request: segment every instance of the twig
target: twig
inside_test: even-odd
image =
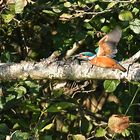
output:
[[[139,90],[140,90],[140,88],[138,87],[130,103],[125,113],[125,116],[127,114],[129,110],[135,99]]]
[[[74,43],[72,48],[66,52],[66,54],[65,58],[67,59],[71,56],[80,48],[81,44],[83,44],[84,40],[80,40],[82,41],[76,42]]]
[[[94,15],[94,16],[102,14],[107,12],[111,12],[112,10],[113,9],[108,9],[103,11],[97,12],[86,12],[83,10],[76,10],[76,13],[72,15],[74,16],[71,17],[71,19],[79,17],[86,15]]]
[[[140,123],[130,123],[130,125],[139,125],[140,127]]]

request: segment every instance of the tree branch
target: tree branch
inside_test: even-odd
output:
[[[133,63],[139,60],[140,58],[140,51],[137,52],[137,53],[132,56],[132,57],[125,61],[123,62],[128,63]]]
[[[74,43],[72,48],[66,52],[66,54],[65,58],[67,59],[75,53],[81,46],[85,40],[84,38],[83,40],[81,40],[77,42]]]
[[[118,70],[114,70],[114,71],[110,69],[97,67],[87,62],[83,61],[82,61],[79,65],[78,60],[71,60],[50,62],[49,63],[47,59],[40,62],[23,62],[15,64],[14,63],[8,64],[1,64],[0,67],[0,80],[4,80],[21,79],[31,78],[34,79],[50,79],[69,80],[83,80],[102,79],[114,79],[132,81],[140,81],[140,64],[136,63],[132,64],[130,67],[128,66],[130,65],[129,63],[125,64],[122,65],[126,68],[128,68],[129,67],[129,69],[127,73],[126,71],[125,73]]]

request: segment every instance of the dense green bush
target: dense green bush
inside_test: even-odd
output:
[[[81,88],[85,81],[67,81],[67,89],[55,90],[52,88],[60,81],[52,81],[46,80],[38,81],[34,81],[30,79],[25,79],[18,81],[9,81],[1,82],[0,111],[0,139],[3,140],[7,136],[11,136],[13,140],[41,139],[44,140],[58,140],[63,139],[83,140],[85,136],[88,139],[100,139],[101,136],[105,139],[113,137],[106,129],[106,125],[109,117],[113,114],[124,114],[128,115],[133,123],[123,134],[116,134],[113,139],[128,139],[132,140],[140,138],[139,115],[140,112],[139,107],[140,98],[139,83],[134,83],[122,81],[90,81],[83,91],[77,92],[73,90],[78,84]],[[55,0],[51,1],[41,0],[36,0],[32,1],[28,0],[16,0],[16,2],[10,0],[1,4],[1,13],[0,17],[1,21],[0,28],[0,36],[1,62],[19,62],[22,60],[38,61],[49,56],[55,51],[60,51],[64,58],[66,51],[70,49],[77,42],[82,40],[83,42],[80,48],[76,53],[84,51],[89,51],[93,52],[98,46],[98,42],[103,35],[113,29],[117,24],[122,28],[123,34],[118,46],[118,52],[116,59],[120,61],[128,59],[139,50],[140,32],[140,3],[134,0],[128,1],[116,1],[108,2],[104,0]],[[91,106],[91,99],[99,98],[106,93],[108,97],[111,95],[117,100],[110,102],[106,101],[103,107],[98,112],[94,113],[87,103],[89,101]]]

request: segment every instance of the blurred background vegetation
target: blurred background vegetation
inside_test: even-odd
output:
[[[138,140],[140,137],[140,128],[139,124],[140,118],[140,110],[139,106],[140,100],[140,96],[139,83],[112,80],[86,81],[51,81],[47,80],[35,81],[31,79],[23,79],[25,80],[13,81],[2,81],[0,85],[0,140],[5,140],[6,137],[15,140],[64,140],[105,139]],[[95,50],[98,46],[98,42],[104,35],[110,31],[117,25],[118,25],[122,28],[123,34],[118,46],[118,53],[115,59],[119,61],[128,59],[139,50],[140,34],[140,3],[136,0],[125,1],[85,0],[15,0],[9,0],[5,1],[0,1],[0,42],[1,62],[7,63],[12,62],[18,63],[22,60],[29,61],[38,61],[49,56],[55,51],[60,51],[63,56],[65,56],[66,51],[72,48],[75,43],[82,41],[79,49],[76,53],[87,51],[95,52]],[[113,114],[123,114],[128,115],[133,123],[124,133],[113,135],[107,128],[108,118]]]

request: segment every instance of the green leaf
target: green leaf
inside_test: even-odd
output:
[[[67,118],[72,121],[77,119],[78,117],[79,116],[75,115],[67,113]]]
[[[7,135],[5,134],[9,134],[9,128],[8,127],[5,123],[1,123],[0,126],[0,134]]]
[[[13,134],[12,139],[13,140],[28,140],[30,137],[29,133],[25,132],[22,132],[18,130]]]
[[[4,104],[2,100],[2,97],[0,97],[0,109],[3,109],[4,108]]]
[[[11,56],[9,51],[5,53],[5,57],[8,63],[9,62],[11,61]]]
[[[138,85],[136,86],[140,87],[140,82],[132,82],[134,81],[130,82],[134,85]]]
[[[130,135],[130,131],[127,129],[126,128],[124,132],[122,132],[122,134],[124,137],[128,137]]]
[[[139,19],[135,19],[135,20],[130,22],[129,25],[130,23],[130,28],[134,33],[139,34],[140,34],[140,20]]]
[[[25,94],[27,91],[25,87],[21,86],[14,88],[17,93],[21,94]]]
[[[129,21],[133,19],[133,16],[131,12],[129,11],[122,11],[121,13],[120,11],[119,18],[121,21]]]
[[[31,88],[35,87],[39,87],[38,84],[32,81],[25,81],[25,84]]]
[[[83,26],[87,29],[93,29],[93,28],[90,23],[85,23]]]
[[[23,86],[15,86],[17,87],[12,87],[8,89],[7,90],[7,91],[15,93],[17,93],[17,98],[21,98],[23,95],[27,93],[27,91],[25,87]],[[10,100],[16,97],[14,97],[16,95],[13,95],[13,97],[12,96],[10,97],[9,95],[7,99],[9,100],[10,98]],[[8,94],[11,95],[13,94]]]
[[[18,14],[22,13],[22,12],[24,8],[27,4],[27,0],[16,0],[15,3],[15,13]]]
[[[90,121],[85,118],[81,119],[81,132],[83,133],[87,133],[91,131],[93,127],[93,126]]]
[[[30,86],[30,91],[33,93],[38,93],[40,89],[40,85],[37,83],[33,81],[25,81],[25,83],[29,88]]]
[[[103,23],[107,20],[104,18],[100,18],[100,22]]]
[[[104,129],[100,127],[101,128],[97,129],[95,136],[98,137],[104,137],[106,135],[107,131]]]
[[[40,112],[40,108],[37,107],[39,106],[32,104],[27,103],[23,106],[27,109],[28,109],[28,111],[36,112]]]
[[[107,9],[110,9],[114,7],[117,3],[116,1],[112,1],[114,2],[110,2],[107,7]]]
[[[75,105],[73,103],[67,102],[61,102],[53,104],[47,109],[47,112],[60,112],[61,110],[65,110],[65,109],[74,107]]]
[[[2,18],[3,18],[5,23],[9,23],[14,17],[16,15],[12,14],[2,14]]]
[[[120,81],[116,80],[105,80],[104,83],[104,87],[106,92],[114,92],[119,84],[120,84]]]
[[[110,29],[108,26],[104,26],[101,28],[101,32],[102,30],[103,32],[107,33],[111,30]]]
[[[55,15],[56,13],[50,10],[42,10],[42,12],[50,15]]]
[[[64,7],[71,7],[71,3],[69,2],[65,2],[64,5]]]
[[[134,13],[136,14],[134,15],[138,14],[140,10],[138,8],[134,7],[132,11]]]
[[[51,135],[44,135],[46,136],[42,136],[41,139],[42,140],[53,140]]]
[[[56,13],[60,13],[62,10],[60,7],[56,6],[51,8],[53,9],[52,10]]]
[[[15,14],[15,3],[8,5],[8,14]]]
[[[73,15],[66,13],[62,13],[64,14],[60,15],[60,20],[65,20],[63,21],[71,19]]]
[[[10,101],[16,98],[16,96],[11,94],[9,94],[6,98],[6,102]]]
[[[39,131],[44,132],[44,130],[48,130],[51,129],[54,124],[52,123],[51,123],[47,125]]]
[[[84,135],[80,134],[75,134],[77,135],[72,135],[73,140],[86,140],[86,137]]]
[[[88,4],[88,3],[92,3],[97,1],[99,0],[88,0],[84,1]]]

